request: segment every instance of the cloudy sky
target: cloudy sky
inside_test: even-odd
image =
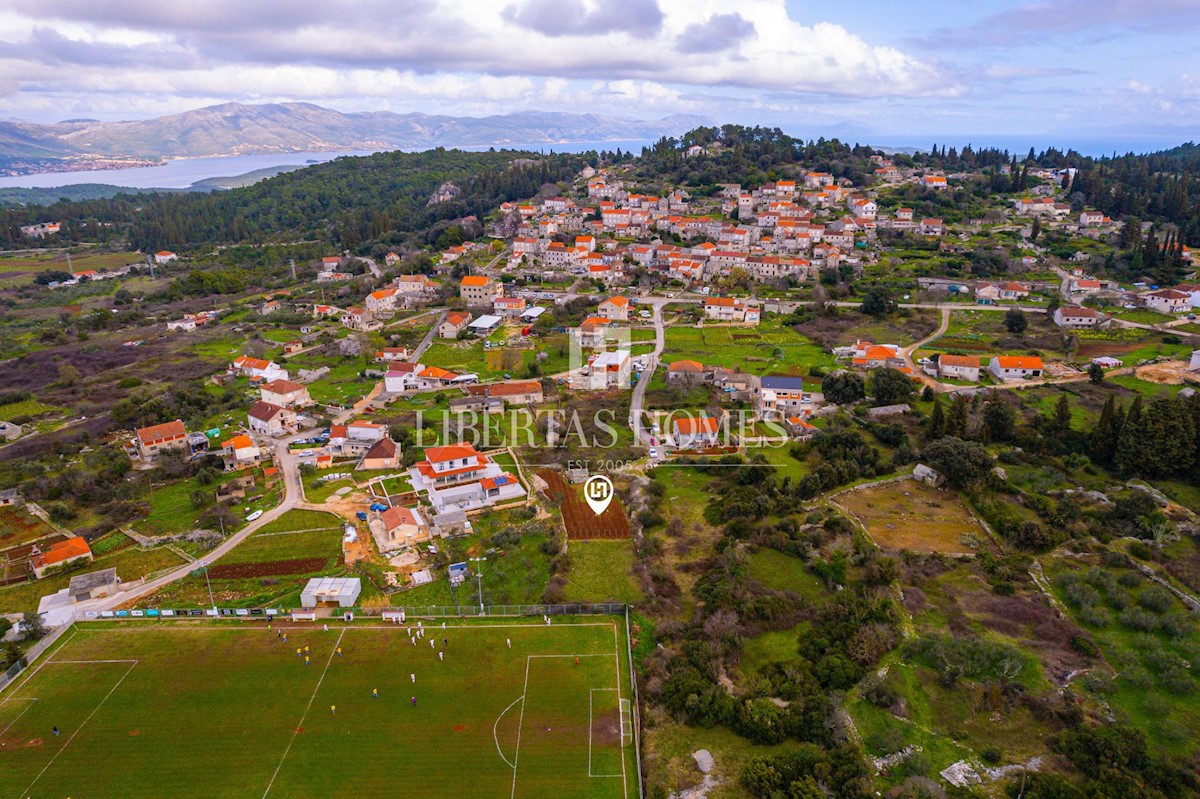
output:
[[[644,117],[691,112],[719,121],[778,124],[797,133],[839,129],[886,138],[981,134],[1087,133],[1102,129],[1180,133],[1200,130],[1200,3],[1195,0],[1082,0],[834,3],[803,0],[131,0],[40,0],[22,3],[0,0],[0,117],[45,122],[69,118],[127,119],[154,116],[220,102],[309,101],[341,110],[387,110],[478,115],[528,109],[588,111]]]

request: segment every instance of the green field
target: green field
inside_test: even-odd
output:
[[[404,626],[340,622],[326,633],[315,624],[285,624],[286,645],[262,623],[179,623],[79,624],[47,658],[0,697],[0,783],[14,796],[148,797],[340,797],[399,794],[415,797],[573,796],[600,799],[637,797],[637,757],[619,701],[631,695],[623,618],[556,619],[553,625],[510,619],[476,623],[453,619],[413,646]],[[295,646],[311,646],[309,666],[295,654]]]

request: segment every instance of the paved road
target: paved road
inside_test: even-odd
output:
[[[662,314],[662,308],[665,303],[661,301],[640,300],[638,307],[644,304],[653,304],[652,319],[655,331],[655,345],[653,351],[647,357],[647,364],[633,390],[630,406],[630,421],[637,441],[648,443],[649,433],[642,427],[644,396],[656,370],[665,346],[665,333]]]
[[[295,436],[274,442],[276,462],[284,481],[284,498],[280,505],[266,511],[256,520],[248,524],[205,555],[199,562],[189,563],[167,574],[129,590],[105,599],[82,603],[76,606],[79,611],[91,611],[111,610],[121,605],[153,593],[171,583],[184,578],[200,566],[201,562],[211,564],[229,552],[261,528],[274,521],[303,502],[303,491],[298,466],[298,458],[287,451],[290,443]]]
[[[418,346],[410,356],[409,361],[412,363],[419,363],[421,357],[424,353],[432,344],[440,326],[446,315],[447,311],[442,311]]]
[[[919,379],[923,384],[930,386],[936,391],[946,391],[945,385],[924,373],[913,360],[913,353],[927,344],[939,338],[947,331],[950,321],[951,309],[941,309],[941,321],[939,327],[930,335],[910,346],[902,349],[901,353],[908,366],[912,371],[912,375]]]

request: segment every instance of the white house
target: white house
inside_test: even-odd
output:
[[[628,388],[630,384],[630,378],[632,363],[629,350],[617,350],[600,353],[592,360],[582,379],[582,388],[593,390],[603,390],[617,388]]]
[[[686,417],[673,420],[673,431],[675,446],[681,449],[702,448],[717,445],[719,426],[717,420],[713,417],[705,416],[697,418]]]
[[[231,371],[248,377],[271,381],[282,379],[287,380],[289,375],[287,370],[270,361],[248,356],[241,356],[233,361]]]
[[[960,379],[974,382],[978,382],[981,363],[978,356],[964,356],[948,354],[942,354],[938,361],[938,376],[944,378]]]
[[[253,404],[248,412],[248,424],[251,431],[257,433],[268,436],[277,436],[295,432],[297,428],[297,420],[295,412],[283,406],[264,401],[259,401]]]
[[[260,386],[260,394],[262,400],[269,403],[286,407],[301,407],[313,404],[308,389],[305,385],[285,379],[277,379]]]
[[[1190,295],[1174,289],[1164,289],[1157,291],[1151,292],[1142,296],[1142,300],[1145,307],[1163,314],[1172,314],[1190,312],[1191,308]]]
[[[420,382],[419,375],[426,368],[421,363],[397,363],[390,364],[384,380],[385,391],[389,393],[401,393],[418,388]]]
[[[1055,310],[1053,317],[1055,324],[1061,327],[1072,328],[1087,328],[1094,327],[1104,320],[1104,316],[1094,309],[1085,307],[1073,306],[1063,306]]]
[[[156,253],[154,257],[155,263],[158,265],[165,265],[178,259],[177,254],[171,251],[164,250]]]
[[[1043,363],[1041,357],[1031,356],[996,356],[991,359],[989,370],[997,379],[1003,380],[1026,379],[1040,378],[1043,373]]]

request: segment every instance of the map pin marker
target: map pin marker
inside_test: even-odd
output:
[[[601,475],[593,475],[586,482],[584,488],[585,499],[596,515],[601,515],[607,508],[611,502],[614,492],[613,484],[608,477]]]

